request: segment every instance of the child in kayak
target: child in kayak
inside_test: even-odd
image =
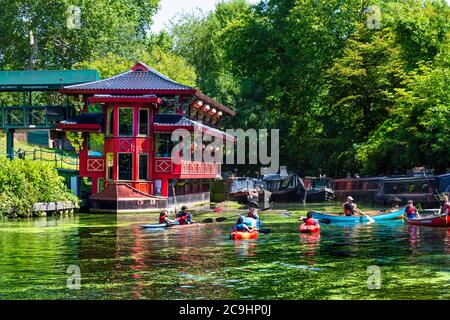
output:
[[[315,226],[319,224],[318,221],[313,218],[313,211],[309,211],[306,218],[302,218],[302,219],[306,226]]]
[[[411,219],[418,218],[419,216],[416,208],[412,200],[409,200],[407,205],[405,209],[405,215],[407,219]]]
[[[173,224],[175,221],[168,218],[168,211],[166,210],[162,210],[160,214],[159,221],[160,224]]]
[[[248,226],[245,224],[242,216],[239,216],[239,217],[233,230],[234,231],[240,231],[249,232],[253,232],[253,228]]]

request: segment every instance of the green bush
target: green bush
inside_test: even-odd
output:
[[[64,178],[60,176],[51,164],[39,161],[16,159],[12,161],[5,158],[0,158],[0,216],[15,217],[28,217],[33,215],[32,210],[33,205],[38,202],[72,201],[78,205],[78,200],[64,184]]]

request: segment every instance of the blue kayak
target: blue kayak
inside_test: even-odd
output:
[[[152,228],[156,229],[161,228],[167,228],[168,226],[169,225],[164,223],[162,224],[145,224],[140,226],[143,228]]]
[[[369,222],[368,217],[361,215],[349,216],[341,215],[327,214],[323,213],[315,212],[314,211],[313,218],[319,220],[329,220],[330,222],[341,223],[364,223]],[[380,212],[380,214],[374,215],[370,215],[375,221],[379,221],[394,220],[402,218],[405,210],[404,208],[400,209],[400,210],[392,212]]]

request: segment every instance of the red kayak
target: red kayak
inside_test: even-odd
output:
[[[438,227],[450,227],[450,217],[442,216],[428,216],[428,217],[409,219],[407,219],[407,223],[411,225],[421,226]]]
[[[257,239],[258,237],[258,232],[254,231],[255,232],[239,231],[233,231],[230,236],[231,239],[234,240],[240,240]]]
[[[300,227],[300,232],[303,233],[312,233],[319,232],[320,230],[320,226],[319,224],[315,225],[308,225],[302,224]]]

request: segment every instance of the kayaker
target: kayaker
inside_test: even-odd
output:
[[[177,221],[179,217],[180,219],[183,215],[187,215],[186,216],[185,220],[189,223],[192,223],[191,215],[187,210],[189,209],[185,206],[182,206],[180,211],[177,213]]]
[[[168,211],[166,210],[162,210],[160,214],[159,221],[160,224],[171,224],[175,222],[175,221],[168,218]]]
[[[313,211],[308,211],[307,214],[306,218],[302,218],[302,219],[306,226],[312,226],[320,224],[318,222],[318,221],[313,218]]]
[[[257,209],[255,207],[251,207],[253,208],[250,208],[249,213],[248,211],[247,217],[252,218],[258,220],[259,220],[259,216],[257,212]]]
[[[178,220],[180,225],[183,225],[192,223],[193,222],[188,219],[188,214],[186,212],[182,212],[180,217],[176,219]]]
[[[413,219],[418,217],[418,213],[416,208],[412,200],[408,200],[407,205],[405,209],[405,215],[407,219]]]
[[[253,228],[248,226],[245,224],[242,216],[238,216],[240,217],[238,218],[235,226],[233,230],[234,231],[240,231],[249,232],[253,232]]]
[[[354,199],[350,196],[347,197],[347,202],[345,202],[343,206],[344,208],[344,214],[347,216],[351,216],[355,215],[355,214],[357,207],[357,206],[354,202],[353,204]]]
[[[448,195],[444,195],[442,203],[440,210],[440,214],[442,215],[446,215],[448,217],[450,214],[450,204],[449,197]]]
[[[184,214],[182,213],[187,212],[187,208],[186,206],[182,206],[181,209],[177,214],[177,218],[179,218]]]

